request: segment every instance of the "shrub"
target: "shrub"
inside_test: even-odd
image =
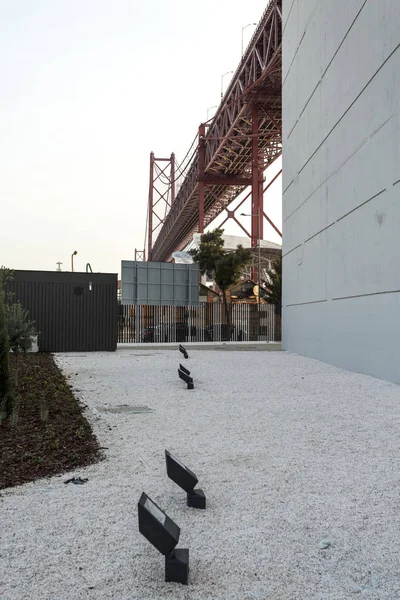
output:
[[[19,363],[19,357],[21,353],[25,353],[31,348],[32,342],[31,338],[37,335],[37,332],[34,326],[34,321],[30,321],[28,318],[28,311],[22,307],[21,303],[15,303],[8,306],[6,313],[6,322],[8,339],[10,348],[16,356],[15,379],[15,387],[18,387]]]
[[[7,328],[10,348],[14,353],[24,353],[31,348],[32,342],[31,338],[37,335],[34,321],[30,321],[28,317],[28,311],[22,307],[21,303],[14,303],[9,306],[6,315]]]
[[[0,422],[4,417],[8,417],[12,412],[12,399],[10,386],[9,369],[9,342],[6,319],[6,312],[4,294],[2,284],[1,271],[0,273]]]

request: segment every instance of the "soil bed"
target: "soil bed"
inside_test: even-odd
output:
[[[67,381],[56,365],[51,354],[28,354],[19,358],[18,383],[13,389],[17,404],[17,419],[14,425],[8,420],[0,424],[0,489],[25,483],[41,477],[50,476],[90,464],[100,459],[101,455],[98,443],[87,420],[82,413],[82,407],[73,394]],[[16,357],[10,355],[11,379],[14,383],[16,364]]]

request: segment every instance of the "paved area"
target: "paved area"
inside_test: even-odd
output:
[[[129,349],[107,354],[60,355],[58,360],[87,407],[87,412],[106,455],[106,461],[76,472],[12,489],[1,493],[0,600],[144,600],[181,599],[199,600],[342,600],[356,598],[394,600],[400,597],[399,543],[400,539],[400,387],[284,352],[192,351],[185,362],[176,349],[160,350]],[[137,531],[137,501],[144,490],[182,527],[179,547],[190,547],[190,583],[188,587],[164,583],[164,559]],[[186,508],[184,493],[165,476],[164,448],[174,453],[196,473],[207,496],[207,511]],[[189,392],[176,376],[180,360],[193,374],[196,389]],[[62,483],[72,475],[89,479],[83,486]]]

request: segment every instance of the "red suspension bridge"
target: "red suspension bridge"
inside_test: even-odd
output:
[[[264,210],[264,193],[281,172],[264,188],[264,171],[281,155],[282,127],[281,99],[282,95],[281,69],[282,65],[282,0],[270,0],[247,49],[213,118],[199,127],[198,134],[182,163],[178,165],[173,154],[168,158],[156,158],[153,152],[150,156],[150,175],[147,232],[147,260],[152,261],[170,261],[173,252],[184,248],[196,232],[203,233],[205,228],[220,214],[226,210],[226,217],[221,226],[229,219],[233,219],[251,239],[251,247],[256,248],[259,239],[263,239],[264,219],[281,235],[279,230]],[[236,213],[245,200],[251,196],[251,231],[247,230],[237,217]],[[231,203],[250,185],[250,191],[234,209],[230,208]],[[144,251],[135,251],[135,259],[144,258]],[[177,181],[183,182],[176,194]]]

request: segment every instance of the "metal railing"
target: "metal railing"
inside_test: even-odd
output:
[[[273,304],[263,304],[259,307],[254,304],[228,304],[226,308],[223,303],[201,303],[197,306],[178,306],[118,305],[118,343],[168,343],[185,342],[260,341],[271,342],[280,340],[280,329],[279,316]]]

